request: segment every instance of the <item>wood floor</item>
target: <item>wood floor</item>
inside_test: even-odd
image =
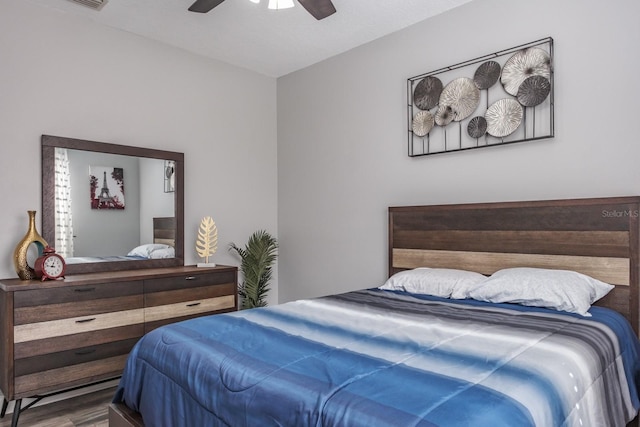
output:
[[[115,392],[115,387],[113,387],[61,401],[30,408],[20,415],[18,423],[18,427],[108,427],[108,405],[111,401]],[[0,427],[9,427],[11,424],[11,418],[12,414],[7,414],[4,418],[0,420]]]

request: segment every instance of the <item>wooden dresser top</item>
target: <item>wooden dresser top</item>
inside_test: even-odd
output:
[[[218,265],[214,267],[198,267],[194,265],[184,266],[151,269],[129,270],[71,275],[61,280],[50,280],[46,281],[34,280],[30,280],[24,281],[17,278],[7,279],[0,280],[0,290],[7,292],[52,288],[67,286],[78,286],[96,283],[117,282],[139,280],[146,280],[158,278],[184,275],[231,271],[237,270],[236,266]]]

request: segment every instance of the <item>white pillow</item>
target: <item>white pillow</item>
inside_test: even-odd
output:
[[[171,246],[164,244],[145,244],[137,247],[130,251],[126,256],[136,256],[145,258],[149,258],[150,254],[154,251],[160,249],[165,249]]]
[[[451,296],[452,291],[454,287],[460,284],[467,285],[476,285],[487,278],[479,273],[463,270],[436,268],[428,268],[419,268],[399,272],[390,277],[379,289],[388,290],[397,290],[420,294],[424,294],[447,298]]]
[[[493,274],[483,283],[467,292],[465,297],[477,300],[499,303],[505,302],[531,306],[544,307],[566,312],[577,313],[587,317],[592,316],[587,311],[593,303],[606,295],[614,286],[577,272],[566,270],[555,270],[535,268],[512,268],[501,270]]]
[[[166,248],[156,249],[152,251],[149,255],[150,260],[151,259],[158,259],[171,258],[175,257],[175,251],[173,247],[168,247]]]

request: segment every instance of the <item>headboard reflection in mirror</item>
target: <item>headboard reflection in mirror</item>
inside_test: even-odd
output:
[[[185,157],[182,153],[53,136],[42,135],[42,236],[67,261],[67,274],[168,267],[184,265],[183,218],[184,196],[183,168]],[[171,191],[167,191],[165,169],[167,163],[173,166]]]

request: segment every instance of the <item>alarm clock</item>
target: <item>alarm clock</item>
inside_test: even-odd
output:
[[[63,277],[66,269],[66,264],[62,256],[56,254],[54,249],[50,246],[46,246],[43,251],[43,252],[36,260],[34,266],[36,277],[41,278],[42,281],[48,280],[54,280]]]

